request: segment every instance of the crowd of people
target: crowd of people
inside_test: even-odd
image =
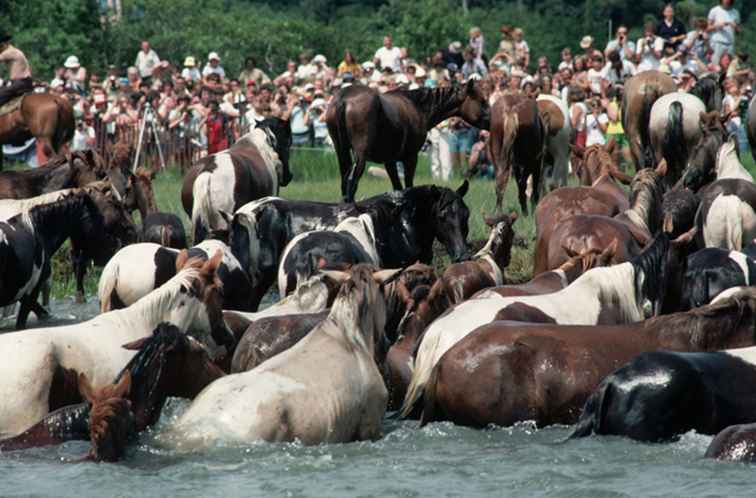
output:
[[[474,78],[489,83],[492,100],[509,91],[535,96],[547,94],[561,98],[569,107],[576,144],[585,146],[614,140],[623,147],[626,161],[629,155],[621,124],[620,105],[624,81],[637,72],[652,69],[670,74],[682,90],[690,89],[703,73],[721,72],[727,75],[723,112],[729,116],[727,128],[739,138],[742,147],[747,147],[744,129],[746,107],[752,90],[754,73],[749,66],[748,54],[734,51],[741,20],[732,0],[723,0],[709,11],[708,18],[695,18],[689,28],[676,16],[672,3],[665,6],[658,23],[646,23],[641,37],[632,41],[627,25],[618,26],[614,37],[602,50],[588,34],[579,41],[580,53],[564,47],[560,61],[552,62],[546,56],[532,57],[523,29],[508,25],[500,26],[501,37],[491,50],[479,28],[470,28],[467,43],[456,41],[426,56],[417,56],[407,48],[395,46],[391,34],[384,37],[383,44],[368,61],[359,62],[348,49],[335,65],[322,54],[301,53],[279,74],[267,74],[251,54],[238,73],[227,70],[217,52],[209,52],[203,65],[195,55],[187,55],[181,64],[161,58],[148,41],[143,41],[132,65],[123,73],[112,65],[104,76],[87,71],[75,54],[67,58],[47,86],[51,92],[68,95],[73,101],[78,121],[74,149],[95,147],[102,134],[134,133],[147,113],[150,121],[203,153],[212,153],[227,147],[255,121],[272,115],[290,119],[294,146],[325,147],[330,144],[324,115],[329,101],[338,90],[354,83],[362,83],[384,92],[399,88],[440,87]],[[484,144],[487,133],[471,127],[460,119],[451,117],[428,134],[433,177],[446,179],[470,169],[492,175]]]

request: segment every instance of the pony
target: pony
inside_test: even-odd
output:
[[[701,197],[701,202],[696,215],[695,223],[699,231],[697,243],[700,248],[709,247],[719,247],[724,249],[740,251],[752,240],[756,237],[756,186],[753,182],[736,178],[718,180],[707,187]]]
[[[0,408],[0,433],[14,435],[26,429],[51,411],[71,403],[70,384],[65,373],[67,368],[83,373],[97,386],[112,380],[135,354],[120,347],[123,343],[139,339],[150,333],[162,322],[168,321],[183,331],[191,330],[205,337],[212,336],[214,343],[231,348],[232,335],[223,322],[221,303],[221,285],[215,274],[223,256],[220,252],[205,262],[189,258],[185,251],[175,262],[180,271],[164,285],[127,309],[102,314],[88,321],[73,325],[11,333],[0,336],[0,393],[6,401]]]
[[[289,150],[292,142],[289,122],[276,118],[268,118],[259,123],[248,133],[240,138],[228,149],[206,157],[190,168],[184,177],[181,194],[182,204],[192,223],[193,240],[195,244],[204,241],[212,232],[227,232],[229,219],[237,209],[253,200],[278,194],[280,187],[288,185],[292,178],[289,168]]]
[[[562,99],[548,94],[541,94],[536,99],[539,111],[544,122],[547,123],[546,154],[544,161],[543,179],[544,183],[544,191],[550,191],[558,187],[564,187],[567,183],[567,176],[569,168],[570,150],[569,143],[572,131],[568,108]]]
[[[756,285],[756,261],[742,252],[725,250],[720,248],[704,248],[690,255],[688,259],[687,268],[683,283],[683,297],[680,310],[685,310],[702,306],[709,303],[724,291],[734,287]]]
[[[343,202],[354,203],[356,191],[367,161],[383,163],[391,181],[394,190],[401,190],[402,186],[397,167],[397,162],[403,163],[405,188],[412,187],[419,150],[425,142],[427,133],[439,123],[452,116],[458,116],[477,128],[488,129],[490,124],[489,105],[481,85],[470,79],[465,85],[431,89],[425,88],[410,90],[402,88],[382,94],[367,86],[355,84],[341,90],[333,98],[326,111],[326,122],[338,159],[341,176],[341,190]]]

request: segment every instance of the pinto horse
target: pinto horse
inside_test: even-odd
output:
[[[677,91],[677,85],[671,76],[656,70],[649,70],[637,74],[626,81],[622,105],[622,120],[623,128],[630,143],[631,154],[635,165],[636,171],[646,167],[651,167],[656,164],[655,155],[650,139],[649,126],[651,111],[654,104],[661,96]]]
[[[397,162],[401,161],[404,168],[405,187],[412,187],[419,150],[425,142],[427,133],[440,122],[452,116],[458,116],[477,128],[489,129],[489,106],[481,86],[470,79],[466,85],[432,89],[422,88],[413,90],[399,89],[382,94],[364,85],[352,85],[340,91],[331,102],[326,112],[326,123],[337,154],[341,173],[341,189],[343,201],[349,203],[353,201],[367,161],[383,163],[389,176],[394,190],[401,190],[402,186],[397,169]]]
[[[532,188],[531,203],[534,209],[538,202],[542,189],[541,178],[549,130],[550,113],[541,114],[535,100],[524,96],[510,94],[500,97],[493,106],[491,120],[491,132],[488,143],[489,157],[493,160],[495,167],[496,195],[496,211],[501,212],[502,202],[510,176],[514,171],[514,177],[517,184],[519,201],[523,214],[528,214],[526,192],[528,177],[532,175]]]
[[[19,107],[7,114],[0,116],[0,144],[22,145],[34,136],[43,146],[46,155],[58,154],[66,149],[66,145],[73,138],[75,126],[73,107],[67,99],[47,93],[31,93],[23,96]],[[2,154],[0,150],[0,169],[2,169]]]

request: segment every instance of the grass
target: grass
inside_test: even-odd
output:
[[[280,195],[285,198],[331,202],[338,202],[340,198],[340,178],[335,154],[326,150],[293,150],[290,162],[295,181],[281,190]],[[532,273],[532,259],[535,230],[534,220],[531,215],[526,217],[520,216],[514,226],[517,234],[510,265],[506,272],[507,279],[514,282],[527,281]],[[465,198],[470,211],[470,227],[469,240],[474,241],[487,238],[488,233],[481,212],[493,213],[495,209],[494,183],[490,180],[474,179]],[[155,178],[154,187],[159,210],[179,214],[188,229],[189,219],[184,212],[180,199],[182,176],[178,168],[169,167]],[[55,254],[53,261],[52,293],[55,298],[74,296],[75,284],[70,267],[68,245]],[[357,198],[361,199],[388,191],[391,187],[388,179],[372,177],[366,173],[360,182]],[[445,183],[431,179],[428,158],[421,154],[415,180],[416,185],[433,183],[455,189],[461,184],[461,177]],[[86,294],[91,298],[96,292],[100,269],[95,268],[89,270],[85,283]],[[519,210],[514,183],[510,182],[504,201],[505,210]],[[756,177],[756,166],[750,154],[745,154],[741,159],[746,168]],[[449,260],[444,257],[437,265],[443,267]]]

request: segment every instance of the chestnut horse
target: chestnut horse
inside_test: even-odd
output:
[[[50,155],[62,152],[67,148],[67,143],[73,138],[75,125],[73,108],[69,102],[64,98],[47,93],[32,93],[23,96],[20,106],[9,113],[0,116],[0,144],[21,145],[34,136],[43,145],[45,154]],[[0,169],[2,169],[2,154],[0,150]]]
[[[538,106],[535,100],[524,96],[510,94],[499,97],[492,109],[490,137],[488,143],[489,157],[493,160],[495,167],[496,195],[496,211],[501,212],[503,199],[512,170],[517,184],[519,201],[523,214],[528,214],[526,194],[528,177],[532,175],[532,189],[531,202],[533,209],[538,203],[542,187],[541,180],[543,161],[545,157],[549,126],[549,113],[540,114]]]
[[[652,105],[662,96],[677,91],[677,85],[671,76],[655,70],[649,70],[637,74],[625,82],[625,91],[622,104],[622,124],[626,135],[630,143],[631,153],[635,165],[636,171],[642,168],[651,167],[655,162],[655,156],[650,137],[649,126]]]
[[[452,116],[458,116],[477,128],[489,129],[489,108],[487,98],[481,86],[470,79],[466,85],[432,89],[422,88],[413,90],[399,89],[382,94],[364,85],[352,85],[340,91],[333,99],[326,112],[326,120],[330,136],[334,144],[340,167],[342,199],[346,202],[352,203],[367,161],[384,163],[394,190],[401,190],[402,186],[397,169],[397,162],[401,162],[404,168],[405,187],[412,187],[419,150],[425,142],[427,133],[440,122]]]

